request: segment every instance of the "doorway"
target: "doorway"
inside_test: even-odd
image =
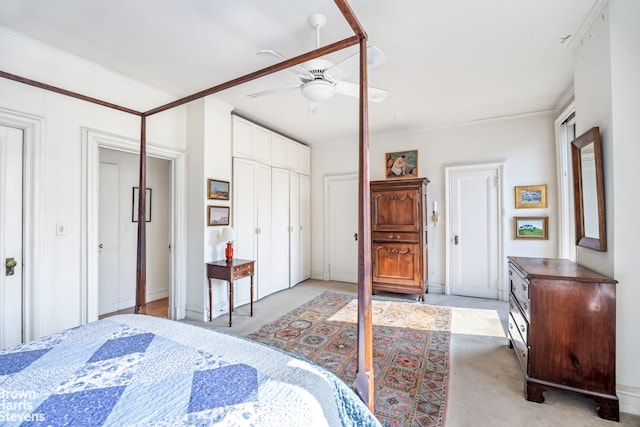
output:
[[[99,269],[99,316],[135,307],[135,295],[138,221],[137,214],[139,155],[106,148],[99,148],[99,243],[98,247]],[[150,302],[169,298],[169,280],[171,268],[170,212],[171,202],[170,179],[171,161],[147,155],[146,168],[146,205],[147,209],[146,228],[146,258],[147,272],[146,301]],[[166,309],[161,317],[167,317]]]
[[[325,178],[325,228],[326,232],[325,241],[325,280],[358,283],[358,205],[359,198],[358,175],[329,176]]]
[[[101,148],[108,151],[129,153],[138,159],[139,141],[84,128],[83,135],[85,142],[83,146],[86,167],[82,174],[87,190],[84,194],[83,207],[85,220],[82,228],[84,247],[83,277],[85,294],[83,301],[83,322],[97,320],[100,312],[100,255],[99,251],[100,237],[99,233],[100,223],[100,202],[99,198],[100,156]],[[168,317],[174,319],[184,318],[186,313],[186,213],[183,207],[187,203],[184,182],[186,161],[184,153],[147,144],[147,165],[153,158],[168,161],[168,208],[165,213],[169,236],[168,242],[156,245],[158,250],[168,252],[168,277],[169,285],[168,296],[169,302]],[[137,223],[132,222],[131,214],[133,199],[133,185],[118,199],[125,200],[123,209],[129,222],[117,224],[119,229],[129,226],[137,230]],[[153,272],[147,266],[147,292],[151,291],[150,284],[156,280],[148,274]],[[152,207],[152,223],[159,219],[160,210],[156,210]],[[127,259],[136,259],[135,249],[137,241],[134,237],[133,242],[134,254],[126,254]],[[147,263],[149,263],[149,253],[151,246],[149,233],[147,233]],[[159,194],[152,193],[152,205],[156,204]],[[137,162],[134,170],[137,177]],[[146,226],[148,230],[151,224],[147,222]]]
[[[503,162],[449,166],[445,167],[445,192],[447,200],[446,231],[446,294],[505,300],[508,296],[503,279],[502,266],[503,240],[501,223]]]
[[[23,130],[0,125],[0,258],[3,262],[0,277],[0,350],[23,343],[24,316],[23,311],[24,303],[23,296],[24,290],[23,273],[23,167]]]

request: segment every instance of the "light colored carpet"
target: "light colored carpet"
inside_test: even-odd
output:
[[[609,426],[640,427],[640,416],[621,413],[620,423],[600,419],[595,412],[595,402],[576,394],[565,392],[546,392],[544,404],[526,401],[523,394],[524,381],[513,350],[509,348],[505,332],[507,323],[508,302],[435,294],[427,294],[425,301],[430,304],[443,305],[453,307],[449,381],[445,427],[536,427],[540,426],[587,427]],[[203,325],[239,335],[246,336],[291,310],[327,290],[357,293],[356,284],[308,280],[292,288],[270,295],[254,304],[254,316],[250,318],[248,305],[239,307],[233,315],[233,327],[228,327],[228,314],[224,314]],[[396,297],[413,298],[396,294],[387,294]]]

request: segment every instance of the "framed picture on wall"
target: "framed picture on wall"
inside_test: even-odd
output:
[[[138,222],[139,198],[139,187],[133,187],[132,204],[132,222]],[[151,222],[152,191],[151,188],[146,188],[145,201],[146,214],[145,215],[146,222]]]
[[[514,235],[515,239],[548,239],[548,217],[514,217]]]
[[[418,177],[418,150],[411,150],[409,151],[405,151],[386,153],[385,156],[386,178],[397,178]]]
[[[547,202],[546,185],[532,185],[530,186],[515,186],[515,208],[547,208]]]
[[[208,206],[207,221],[207,226],[218,226],[229,225],[230,211],[230,207],[216,206]]]
[[[208,199],[213,200],[230,200],[229,182],[220,180],[208,179]]]

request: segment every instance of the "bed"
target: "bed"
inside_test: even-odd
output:
[[[0,352],[0,424],[4,425],[145,426],[205,425],[288,426],[380,426],[367,407],[345,383],[324,369],[290,354],[237,336],[176,321],[141,315],[130,314],[115,316],[70,329]]]

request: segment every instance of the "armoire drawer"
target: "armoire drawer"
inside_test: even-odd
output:
[[[397,242],[418,243],[421,234],[417,233],[399,232],[393,231],[386,232],[372,232],[372,241],[385,242]]]

